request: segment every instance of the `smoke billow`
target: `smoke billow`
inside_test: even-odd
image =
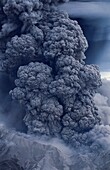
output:
[[[105,125],[110,125],[110,81],[105,79],[102,80],[103,83],[101,87],[99,88],[98,93],[95,95],[94,100],[95,98],[95,102],[99,110],[101,117],[102,123]]]
[[[96,108],[101,104],[97,102],[97,96],[102,94],[96,94],[97,90],[101,85],[101,80],[98,66],[85,64],[85,51],[87,50],[88,44],[81,28],[75,20],[71,20],[65,12],[58,11],[57,5],[67,1],[65,0],[58,0],[57,2],[54,0],[2,0],[0,3],[0,46],[0,70],[7,75],[7,79],[10,85],[3,86],[4,91],[3,96],[6,92],[6,102],[12,103],[12,110],[7,112],[8,123],[4,115],[6,111],[3,113],[5,124],[11,124],[17,129],[16,121],[20,127],[21,127],[22,121],[24,121],[28,134],[20,133],[16,131],[9,130],[2,124],[0,124],[0,155],[1,159],[0,168],[4,170],[6,168],[14,169],[37,170],[48,170],[52,169],[63,170],[69,170],[73,169],[84,170],[85,168],[91,170],[105,166],[107,164],[100,165],[99,161],[103,158],[104,162],[107,162],[107,157],[103,155],[110,149],[110,128],[107,122],[103,119],[103,115],[101,111]],[[63,141],[63,144],[58,142],[52,143],[51,138],[58,138]],[[65,146],[65,144],[71,149],[63,150],[58,146]],[[107,99],[104,97],[104,105],[107,105]],[[25,132],[24,128],[20,128],[22,132]],[[44,139],[44,143],[42,142],[42,138]],[[9,106],[5,105],[7,109]],[[37,140],[41,137],[41,140]],[[18,117],[18,112],[20,113]],[[95,160],[93,165],[93,160]]]

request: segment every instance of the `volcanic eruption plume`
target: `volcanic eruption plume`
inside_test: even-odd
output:
[[[0,3],[0,69],[15,81],[15,84],[9,93],[11,95],[12,99],[19,103],[23,108],[25,112],[23,120],[27,128],[27,134],[7,131],[4,127],[1,126],[1,140],[5,146],[1,144],[1,149],[8,148],[7,140],[12,141],[9,146],[12,158],[16,146],[19,151],[16,155],[24,168],[23,160],[27,159],[27,153],[25,152],[29,151],[28,159],[31,160],[30,155],[35,158],[37,155],[32,154],[30,146],[35,142],[33,137],[44,136],[50,139],[53,138],[58,138],[71,146],[76,148],[83,145],[89,147],[93,151],[96,146],[96,151],[102,143],[101,136],[104,141],[104,137],[109,135],[109,130],[101,125],[100,117],[98,113],[98,110],[94,102],[94,96],[97,91],[97,88],[101,86],[100,74],[97,66],[93,65],[87,65],[84,60],[85,58],[85,52],[88,46],[87,40],[86,40],[80,27],[76,21],[69,18],[68,14],[60,11],[56,6],[60,3],[66,2],[66,0],[2,0]],[[49,152],[47,154],[48,147],[40,145],[41,153],[39,150],[38,154],[42,153],[44,147],[45,153],[49,156]],[[54,148],[52,152],[60,155],[64,163],[64,157]],[[22,157],[22,148],[26,148],[27,147]],[[40,162],[38,167],[36,169],[40,167],[42,163]],[[35,160],[39,161],[38,156]],[[100,136],[100,142],[97,140]],[[49,151],[52,150],[49,146]],[[38,150],[37,144],[35,145]]]

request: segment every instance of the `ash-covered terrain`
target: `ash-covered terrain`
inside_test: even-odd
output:
[[[85,52],[88,48],[88,44],[81,28],[76,20],[71,20],[67,14],[56,7],[62,3],[66,3],[66,0],[1,0],[0,3],[0,78],[1,82],[0,87],[0,112],[0,170],[103,170],[109,170],[110,142],[110,133],[109,120],[107,118],[110,106],[108,93],[105,89],[109,82],[104,80],[103,86],[101,87],[102,83],[98,67],[95,65],[89,65],[85,63]]]

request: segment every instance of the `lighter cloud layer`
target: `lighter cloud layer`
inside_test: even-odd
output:
[[[110,72],[101,72],[101,76],[103,80],[104,79],[110,80]]]

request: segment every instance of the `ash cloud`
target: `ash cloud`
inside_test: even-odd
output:
[[[0,45],[1,62],[0,69],[12,79],[11,86],[7,91],[17,105],[24,109],[24,113],[21,109],[21,115],[18,119],[23,120],[28,130],[28,134],[21,133],[7,129],[4,125],[0,124],[0,145],[1,155],[3,154],[1,161],[11,161],[12,169],[14,166],[28,170],[32,170],[36,168],[38,170],[54,169],[63,170],[65,166],[66,170],[74,169],[78,170],[87,168],[91,170],[101,167],[99,163],[103,155],[103,161],[108,160],[104,155],[110,150],[110,128],[108,124],[103,118],[101,111],[96,108],[101,106],[97,101],[97,95],[100,95],[100,99],[107,105],[107,100],[101,98],[101,94],[96,94],[98,89],[101,85],[101,80],[98,66],[85,64],[85,51],[87,50],[88,44],[81,28],[75,20],[71,20],[67,14],[58,10],[57,6],[58,4],[67,1],[41,0],[2,0],[0,10],[1,16]],[[41,142],[36,142],[38,137],[44,137],[44,141],[53,138],[58,138],[63,141],[66,145],[71,147],[73,154],[72,156],[69,152],[69,160],[68,157],[68,153],[64,154],[64,151],[61,151],[58,146],[53,146],[51,140],[49,144],[44,144]],[[13,158],[16,156],[18,163],[14,160],[14,164],[11,158]],[[13,118],[13,111],[10,114]],[[93,159],[96,162],[93,164]],[[79,165],[79,159],[81,163]],[[4,156],[8,153],[6,157]]]
[[[93,97],[98,88],[101,84],[100,75],[97,67],[93,65],[85,65],[84,61],[85,57],[84,53],[88,46],[87,42],[80,27],[77,22],[69,19],[68,15],[60,11],[53,5],[54,1],[50,1],[45,3],[42,1],[36,4],[36,0],[31,3],[27,1],[20,1],[12,3],[7,1],[3,8],[5,14],[10,22],[14,23],[12,19],[16,16],[17,22],[21,22],[21,28],[16,36],[12,34],[16,33],[13,30],[10,39],[6,44],[6,49],[4,53],[4,57],[2,60],[2,69],[7,73],[12,75],[14,72],[16,78],[16,71],[18,68],[17,77],[15,81],[16,88],[10,92],[12,98],[19,101],[25,109],[26,113],[24,120],[28,128],[28,133],[39,135],[46,135],[50,137],[60,137],[70,144],[74,145],[76,139],[74,137],[75,133],[82,135],[86,132],[89,132],[95,125],[100,123],[97,110],[93,101]],[[1,34],[7,38],[7,34],[3,34],[3,30],[1,30]],[[32,7],[32,9],[28,9],[29,3]]]
[[[99,110],[99,112],[101,116],[102,123],[105,125],[110,125],[110,81],[105,79],[102,79],[102,85],[99,89],[97,94],[95,95],[94,99],[97,106]]]

